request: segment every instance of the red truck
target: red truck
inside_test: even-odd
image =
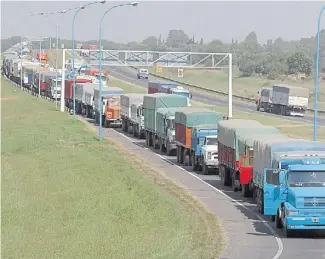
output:
[[[264,125],[254,120],[231,119],[229,120],[219,121],[218,126],[218,130],[219,174],[223,185],[231,185],[234,192],[235,191],[242,191],[243,196],[247,197],[252,194],[253,186],[253,147],[254,141],[260,133],[267,134],[280,134],[279,130],[274,127]]]
[[[65,102],[66,108],[67,106],[70,111],[73,109],[73,79],[66,79],[65,82]],[[75,83],[92,83],[92,80],[90,79],[75,79]]]

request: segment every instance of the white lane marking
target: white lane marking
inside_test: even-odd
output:
[[[222,191],[215,187],[209,184],[199,177],[183,168],[172,162],[170,162],[170,163],[189,174],[193,177],[195,178],[224,196],[231,201],[235,203],[243,208],[253,214],[258,218],[260,222],[262,222],[265,226],[275,238],[278,246],[278,250],[277,252],[272,259],[276,259],[280,258],[280,257],[283,252],[283,244],[281,239],[270,225],[259,215],[250,209],[240,202],[238,201],[233,199]],[[135,140],[133,140],[127,136],[115,130],[113,130],[130,141],[132,142]],[[167,160],[163,156],[152,151],[152,153],[164,160]],[[151,149],[146,148],[149,150]]]

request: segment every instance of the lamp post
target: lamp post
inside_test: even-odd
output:
[[[74,71],[75,59],[75,42],[74,33],[75,21],[76,17],[80,11],[91,5],[101,3],[103,4],[107,1],[105,0],[103,1],[97,1],[88,3],[79,7],[75,13],[73,17],[72,26],[72,68],[73,86],[73,115],[74,119],[76,118],[75,107],[75,75]]]
[[[21,59],[20,65],[21,63],[20,70],[20,88],[22,89],[23,80],[22,67],[22,59],[23,45],[22,40],[23,42],[23,36],[21,36],[21,40],[20,44],[21,52],[20,61]],[[29,14],[25,17],[23,21],[25,21],[28,17],[33,16],[38,16],[46,14],[43,12],[39,12],[41,13],[33,13]]]
[[[102,92],[102,76],[101,78],[102,72],[102,46],[101,42],[102,38],[102,24],[105,17],[108,12],[118,7],[127,6],[136,6],[139,4],[136,2],[128,2],[130,3],[119,4],[114,6],[110,8],[105,12],[101,18],[100,22],[99,31],[99,140],[101,143],[102,139],[102,115],[103,111]]]
[[[314,111],[314,127],[313,140],[316,141],[317,139],[317,125],[318,107],[318,97],[319,79],[319,61],[320,43],[320,24],[322,15],[325,9],[325,6],[323,6],[319,14],[318,20],[317,37],[316,59],[316,66],[315,85],[315,89]]]

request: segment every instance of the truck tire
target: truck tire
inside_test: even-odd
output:
[[[186,149],[184,147],[183,152],[183,160],[184,166],[188,166],[189,164],[187,161]]]
[[[133,128],[133,136],[136,137],[137,137],[136,127],[137,126],[133,124],[132,126]]]
[[[236,187],[236,176],[237,172],[236,172],[232,174],[231,180],[232,188],[234,192],[238,192],[239,189],[237,185]]]
[[[177,163],[181,162],[180,161],[179,152],[180,154],[179,149],[180,149],[178,145],[176,148],[176,151]]]
[[[263,191],[259,188],[257,191],[257,207],[259,212],[263,215],[264,215],[264,204]]]
[[[249,197],[251,193],[249,189],[249,184],[242,184],[241,187],[241,189],[243,197]]]
[[[195,153],[192,153],[191,158],[192,166],[192,170],[195,171],[197,170],[197,166]]]
[[[279,214],[279,208],[277,211],[277,215],[275,217],[275,222],[276,228],[280,229],[283,228],[282,222],[280,217]]]
[[[163,153],[164,149],[164,146],[161,140],[159,140],[159,145],[160,153],[163,154],[164,152]]]
[[[170,149],[168,143],[166,146],[166,150],[167,156],[171,156],[172,154],[172,150]]]
[[[207,167],[205,163],[204,162],[203,167],[202,174],[204,175],[208,175],[209,173],[208,167]]]

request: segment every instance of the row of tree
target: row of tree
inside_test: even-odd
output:
[[[104,49],[150,50],[153,51],[171,51],[206,52],[233,53],[233,63],[238,69],[242,76],[251,76],[255,74],[273,79],[289,75],[303,74],[308,77],[312,72],[312,68],[315,67],[316,47],[316,37],[304,38],[298,41],[285,41],[279,38],[274,41],[270,40],[264,45],[259,44],[256,33],[252,32],[241,42],[234,40],[229,45],[219,40],[215,40],[205,43],[203,38],[197,39],[193,36],[189,36],[182,30],[170,30],[165,40],[160,36],[151,36],[145,39],[141,42],[131,42],[124,44],[104,40],[102,43]],[[325,29],[320,33],[320,63],[321,71],[325,73]],[[21,37],[10,37],[12,38],[2,40],[2,51],[19,42]],[[60,39],[60,44],[64,44],[65,48],[72,48],[72,44],[71,40]],[[86,42],[77,42],[84,44],[97,44],[97,41],[88,41]],[[49,41],[43,44],[44,48],[49,48]],[[34,47],[37,48],[37,42]],[[54,38],[51,42],[55,42]]]

